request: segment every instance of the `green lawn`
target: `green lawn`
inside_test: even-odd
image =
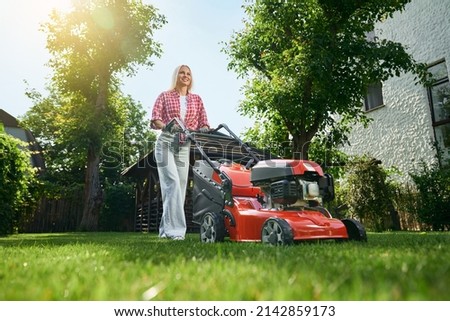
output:
[[[155,234],[125,233],[20,234],[0,239],[0,300],[207,300],[422,300],[450,300],[450,233],[423,233],[402,232],[381,234],[369,233],[367,243],[337,243],[331,242],[300,244],[286,247],[273,247],[255,243],[234,243],[229,241],[219,244],[202,244],[197,234],[189,234],[185,241],[159,240]]]

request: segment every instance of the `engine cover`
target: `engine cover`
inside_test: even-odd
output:
[[[251,181],[255,186],[266,185],[275,181],[279,181],[284,179],[293,180],[294,176],[299,176],[310,177],[311,179],[320,177],[324,175],[321,167],[316,163],[311,161],[301,160],[270,159],[270,160],[259,161],[251,170]]]

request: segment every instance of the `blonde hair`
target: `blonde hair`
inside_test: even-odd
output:
[[[188,92],[191,92],[191,90],[193,86],[193,77],[191,68],[187,65],[180,65],[176,67],[173,73],[172,80],[172,85],[170,89],[175,89],[177,84],[178,74],[181,68],[183,67],[187,67],[189,70],[191,74],[191,81],[188,87]]]

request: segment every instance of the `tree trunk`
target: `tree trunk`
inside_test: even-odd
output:
[[[99,76],[99,89],[95,105],[94,116],[95,123],[90,125],[96,126],[92,133],[93,137],[91,137],[87,155],[87,165],[85,179],[84,203],[83,214],[79,229],[83,231],[97,231],[100,213],[103,203],[103,193],[100,182],[100,154],[103,134],[102,125],[106,107],[108,95],[109,73],[101,73]]]
[[[308,156],[309,144],[310,144],[309,140],[305,139],[305,135],[296,135],[294,136],[293,137],[293,158],[296,159],[308,160]]]
[[[312,124],[308,130],[302,130],[298,131],[290,130],[292,135],[293,149],[293,158],[296,159],[309,160],[309,149],[311,141],[317,132],[319,127],[320,119],[317,118],[315,122]]]
[[[91,144],[88,150],[87,165],[85,178],[84,199],[84,203],[83,214],[79,229],[82,231],[97,231],[100,212],[103,202],[103,194],[100,183],[99,170],[100,158],[99,153],[93,144]]]

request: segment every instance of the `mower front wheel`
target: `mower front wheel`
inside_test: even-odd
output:
[[[289,245],[293,243],[293,234],[292,229],[288,223],[284,219],[276,218],[269,218],[264,222],[261,233],[261,242],[264,243],[274,245]]]
[[[200,226],[200,238],[203,243],[210,243],[223,242],[225,235],[225,229],[223,217],[216,213],[207,212],[203,217],[202,222]]]
[[[363,225],[358,221],[354,219],[348,218],[346,218],[341,220],[345,226],[347,230],[348,236],[348,240],[353,241],[357,241],[366,242],[367,240],[367,234],[365,229]]]

